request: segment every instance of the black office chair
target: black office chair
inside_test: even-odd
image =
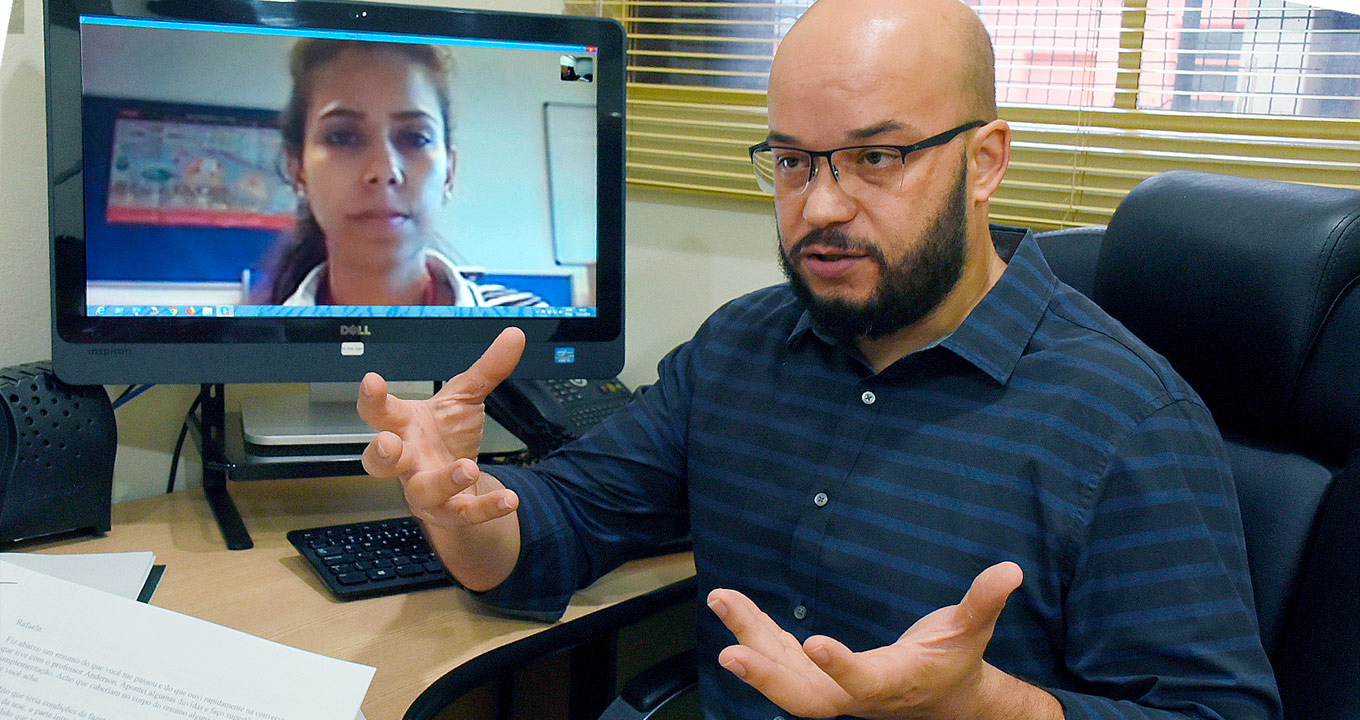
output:
[[[1360,717],[1360,575],[1350,566],[1360,547],[1360,192],[1175,170],[1143,181],[1121,202],[1106,229],[1084,228],[1040,234],[1040,243],[1056,274],[1089,296],[1170,362],[1202,396],[1223,433],[1238,489],[1261,634],[1278,679],[1287,719],[1352,720]]]
[[[1360,572],[1350,566],[1360,552],[1360,192],[1174,170],[1143,181],[1121,202],[1109,225],[1039,233],[1039,241],[1056,275],[1092,298],[1172,363],[1202,396],[1223,432],[1237,483],[1261,633],[1280,685],[1287,720],[1355,720],[1360,717]],[[628,683],[603,717],[611,720],[646,718],[695,682],[693,653]]]

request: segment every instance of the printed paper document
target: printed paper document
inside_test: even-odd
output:
[[[8,562],[28,569],[135,600],[141,592],[153,567],[154,553],[144,552],[74,554],[0,553],[0,562]]]
[[[360,717],[359,708],[375,669],[292,648],[182,614],[113,595],[0,561],[0,718],[79,718],[83,720],[333,720]]]

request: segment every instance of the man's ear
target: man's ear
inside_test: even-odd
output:
[[[1011,129],[1005,120],[997,119],[977,129],[969,145],[969,169],[971,200],[975,203],[987,203],[999,186],[1007,170],[1009,164],[1011,141]]]

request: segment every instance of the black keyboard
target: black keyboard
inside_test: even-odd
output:
[[[427,543],[416,521],[409,516],[382,520],[296,530],[287,533],[287,538],[320,577],[332,594],[342,601],[451,585],[452,580]]]

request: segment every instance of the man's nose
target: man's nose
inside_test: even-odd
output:
[[[826,165],[825,170],[818,170],[816,164],[804,193],[803,215],[806,221],[814,227],[825,227],[849,221],[856,213],[856,203],[840,184],[837,179],[829,158],[816,158],[814,164],[825,159]]]

